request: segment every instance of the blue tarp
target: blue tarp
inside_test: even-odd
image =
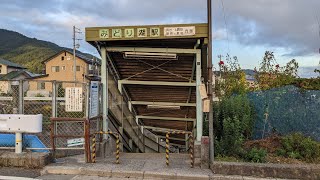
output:
[[[46,147],[36,135],[23,135],[23,148],[46,148]],[[3,147],[14,147],[15,145],[15,134],[0,134],[0,146]],[[30,150],[33,152],[50,152],[47,150]]]

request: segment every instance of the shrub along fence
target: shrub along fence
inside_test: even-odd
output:
[[[249,92],[243,95],[234,95],[222,98],[221,101],[215,103],[213,107],[214,111],[215,156],[230,157],[235,157],[246,161],[259,162],[264,162],[267,153],[271,153],[275,155],[297,159],[309,162],[313,162],[320,157],[320,145],[313,140],[320,142],[320,90],[307,90],[290,85],[278,88],[274,88],[269,90]],[[266,145],[248,147],[246,147],[246,142],[268,138],[269,136],[276,137],[274,141],[269,139],[263,142],[269,142],[277,144],[276,150],[271,150],[270,147],[262,148]],[[204,121],[204,134],[208,135],[208,122]],[[257,141],[255,144],[259,144]]]

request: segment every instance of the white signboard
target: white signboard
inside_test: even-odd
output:
[[[83,110],[83,101],[82,88],[80,87],[68,87],[66,88],[65,99],[65,111],[68,112],[82,112]]]
[[[195,35],[196,31],[195,33],[196,29],[195,31],[195,26],[190,26],[188,27],[165,27],[164,30],[164,36],[191,36]]]
[[[95,117],[99,115],[99,82],[97,81],[91,81],[90,88],[90,118]]]
[[[82,145],[84,144],[85,140],[84,138],[77,138],[75,139],[71,139],[67,140],[67,146],[70,147]]]

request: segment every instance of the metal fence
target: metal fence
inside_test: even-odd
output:
[[[43,114],[42,132],[35,134],[24,133],[23,143],[24,151],[49,152],[55,151],[54,156],[59,157],[78,154],[85,154],[90,156],[90,149],[91,143],[90,138],[87,143],[79,143],[79,145],[70,145],[70,141],[76,139],[80,142],[82,137],[87,142],[86,133],[90,136],[98,131],[102,130],[102,116],[101,118],[102,110],[101,102],[107,100],[108,104],[108,118],[109,130],[119,133],[120,137],[121,150],[135,152],[144,152],[144,136],[138,123],[135,118],[135,114],[134,110],[129,108],[129,99],[125,92],[122,96],[115,81],[110,74],[108,81],[108,98],[102,98],[102,87],[100,83],[99,88],[99,108],[98,117],[90,117],[89,107],[90,97],[90,87],[89,83],[60,81],[32,80],[0,81],[0,114]],[[77,113],[68,111],[67,102],[70,87],[81,88],[81,99],[77,104],[79,105]],[[11,136],[6,136],[12,143],[3,144],[0,137],[0,150],[14,149],[14,134],[11,132]],[[96,142],[102,142],[100,137]],[[35,138],[37,142],[35,146],[34,142]],[[1,132],[0,134],[10,134]],[[90,159],[90,157],[85,158]]]
[[[290,85],[291,86],[286,86],[263,91],[250,92],[248,95],[249,100],[253,103],[256,113],[256,117],[254,131],[254,139],[260,139],[275,133],[284,135],[292,133],[299,132],[320,142],[320,90],[306,90]]]
[[[32,80],[20,80],[16,81],[0,81],[0,114],[43,114],[42,133],[32,134],[24,133],[23,138],[23,146],[25,151],[48,152],[54,149],[75,150],[83,150],[76,153],[83,153],[84,145],[75,146],[71,146],[68,144],[68,140],[78,137],[84,137],[85,129],[84,121],[70,121],[71,118],[88,119],[89,92],[89,87],[88,83],[76,82],[71,82]],[[70,112],[66,106],[66,90],[70,87],[76,87],[80,89],[80,99],[77,103],[81,107],[77,107],[77,112]],[[1,132],[0,134],[5,138],[0,138],[0,149],[14,149],[14,135],[11,133],[6,132],[6,133]],[[93,120],[88,123],[92,123],[91,129],[95,131],[98,129],[98,120]],[[50,118],[67,118],[63,121],[51,121]],[[56,137],[52,143],[52,137],[53,133]],[[73,153],[66,153],[63,155],[71,154]],[[50,130],[54,127],[53,132]],[[56,147],[53,147],[53,142]]]

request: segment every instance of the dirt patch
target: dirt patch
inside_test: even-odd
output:
[[[308,163],[301,161],[297,159],[283,157],[281,156],[277,156],[273,154],[268,154],[266,159],[267,163],[271,163],[286,164],[308,164]]]
[[[274,135],[267,138],[259,140],[254,140],[248,141],[244,143],[244,149],[249,150],[255,147],[255,148],[259,149],[263,149],[267,150],[268,153],[275,153],[277,149],[281,148],[281,137],[277,135]]]
[[[264,139],[248,141],[244,143],[244,149],[248,151],[253,148],[262,149],[266,150],[267,152],[266,162],[268,163],[287,164],[307,164],[309,163],[297,159],[280,156],[277,155],[277,150],[281,148],[282,148],[281,141],[281,137],[277,135],[273,135]]]

